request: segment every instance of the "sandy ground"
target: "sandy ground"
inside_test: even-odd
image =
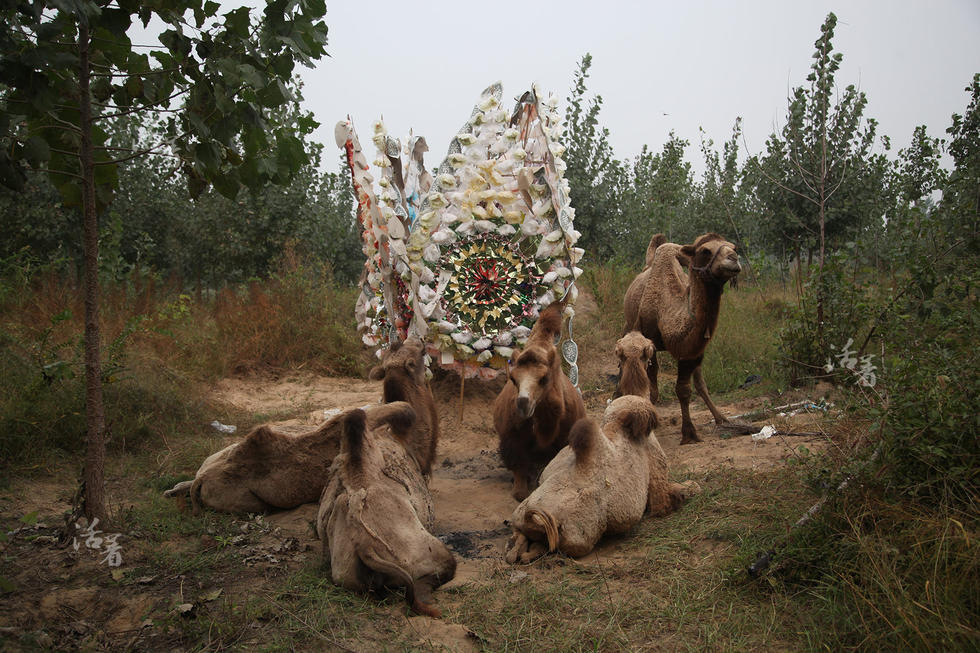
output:
[[[478,580],[500,565],[505,542],[511,532],[505,523],[518,503],[510,495],[511,477],[497,455],[497,437],[492,424],[492,402],[502,386],[503,378],[491,381],[467,380],[462,389],[455,375],[439,376],[431,383],[440,413],[441,434],[430,486],[434,500],[436,517],[435,533],[455,551],[459,564],[453,586]],[[680,479],[695,478],[709,469],[729,468],[761,471],[783,462],[800,444],[815,452],[829,445],[827,437],[775,437],[758,443],[748,436],[727,437],[714,427],[710,413],[698,400],[692,404],[692,417],[705,442],[680,447],[680,409],[676,402],[663,402],[657,408],[662,423],[656,434],[667,455],[673,475]],[[287,414],[303,413],[301,417],[274,423],[278,428],[305,430],[323,419],[323,410],[360,406],[380,400],[380,382],[301,375],[275,382],[257,379],[225,379],[214,389],[214,399],[239,409]],[[270,521],[286,529],[292,521],[300,526],[295,534],[318,547],[305,526],[316,511],[313,506],[297,509],[301,516],[297,518],[289,511],[269,517]],[[789,418],[777,418],[756,424],[774,423],[785,431],[818,432],[821,415],[802,413]],[[758,409],[766,402],[762,397],[721,406],[722,413],[733,416]],[[589,417],[600,418],[607,396],[592,397],[588,410]]]
[[[18,551],[30,551],[32,572],[16,574],[16,583],[25,589],[27,602],[20,605],[0,604],[0,633],[51,632],[78,642],[99,632],[113,643],[154,645],[144,638],[154,629],[148,616],[171,610],[174,592],[200,606],[219,590],[230,600],[266,591],[262,579],[272,579],[320,557],[321,546],[310,527],[318,507],[313,504],[243,521],[239,554],[248,571],[221,580],[215,587],[184,587],[183,575],[170,578],[156,570],[128,586],[107,591],[103,583],[106,569],[97,556],[55,543],[55,521],[31,527],[36,544]],[[484,381],[468,380],[462,388],[456,375],[438,373],[431,385],[440,411],[441,433],[431,483],[436,515],[435,533],[454,551],[458,563],[457,574],[450,586],[481,583],[495,573],[521,574],[503,561],[503,549],[510,532],[506,522],[517,503],[510,495],[511,477],[499,460],[491,408],[504,380]],[[325,411],[375,404],[381,396],[381,383],[352,378],[332,378],[292,372],[279,379],[259,378],[224,379],[213,387],[211,401],[229,408],[229,414],[268,416],[278,428],[295,434],[312,428],[325,419]],[[675,480],[697,479],[711,469],[730,468],[761,471],[782,463],[801,444],[814,451],[831,445],[826,437],[777,437],[757,443],[747,436],[723,438],[711,424],[711,416],[699,401],[692,404],[692,416],[705,442],[680,447],[680,407],[673,401],[657,406],[662,423],[656,434],[666,452]],[[34,480],[14,483],[0,498],[0,515],[21,515],[31,512],[51,516],[64,512],[71,502],[70,481]],[[427,618],[397,616],[398,629],[425,650],[478,651],[477,640],[465,626]],[[622,537],[602,542],[584,564],[615,563],[625,555]],[[774,423],[784,430],[819,431],[820,416],[803,413],[787,419],[773,418],[756,424]],[[585,394],[589,416],[599,418],[613,389],[611,382]],[[762,408],[765,397],[719,405],[724,414],[735,415]],[[605,355],[588,369],[589,378],[607,378],[617,370]],[[238,424],[238,433],[223,438],[225,443],[237,441],[256,424]],[[195,537],[172,542],[174,550],[195,545]],[[202,533],[196,546],[214,546],[213,538]],[[436,602],[447,595],[436,592]]]

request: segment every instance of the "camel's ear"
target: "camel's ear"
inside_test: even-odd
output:
[[[655,355],[656,351],[654,345],[651,343],[644,348],[644,355],[647,360],[651,360]]]
[[[547,360],[549,366],[553,366],[559,364],[558,361],[557,349],[554,347],[550,347],[546,349],[547,353]]]
[[[378,381],[383,379],[385,375],[385,371],[383,365],[375,365],[369,372],[368,376],[369,380]]]
[[[696,251],[695,247],[692,245],[685,245],[681,247],[681,253],[688,257],[692,257],[695,255]]]

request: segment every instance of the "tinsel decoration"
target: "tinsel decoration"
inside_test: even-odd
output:
[[[360,186],[371,183],[365,169],[347,144],[348,158],[358,195],[358,215],[365,233],[366,279],[356,314],[364,342],[383,347],[392,339],[414,334],[426,340],[440,363],[466,376],[492,377],[505,367],[515,348],[523,345],[541,309],[559,299],[565,299],[569,340],[582,250],[574,246],[580,234],[574,228],[560,140],[563,131],[554,94],[543,103],[536,88],[522,94],[510,114],[500,106],[502,89],[498,82],[485,90],[468,120],[453,141],[434,178],[426,177],[417,138],[402,152],[399,142],[387,136],[382,123],[375,123],[374,141],[380,152],[375,164],[382,169],[380,201],[363,202]],[[573,381],[577,381],[577,345],[567,340],[561,347]],[[350,126],[344,143],[357,140]]]

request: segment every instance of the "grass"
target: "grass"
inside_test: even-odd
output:
[[[967,650],[980,648],[977,515],[862,491],[829,504],[814,526],[787,539],[787,529],[822,492],[828,468],[840,468],[844,461],[816,456],[770,473],[709,471],[696,478],[705,490],[679,512],[660,520],[646,520],[616,545],[625,555],[575,561],[552,556],[522,569],[500,565],[490,578],[441,593],[438,601],[449,623],[464,623],[479,636],[485,650],[845,650],[850,649]],[[125,488],[124,505],[115,507],[120,530],[131,535],[125,553],[133,565],[111,591],[153,593],[159,604],[153,636],[140,644],[154,650],[416,649],[419,644],[404,625],[405,603],[397,591],[380,600],[336,588],[319,562],[262,571],[242,567],[241,550],[230,544],[247,522],[207,511],[197,516],[180,511],[161,492],[183,478],[174,471],[192,469],[224,440],[207,427],[214,411],[201,400],[203,384],[229,372],[282,371],[301,366],[328,374],[357,374],[362,368],[361,348],[350,324],[353,293],[295,263],[274,278],[200,299],[149,281],[106,289],[104,306],[106,354],[113,381],[105,386],[111,435],[108,476]],[[81,312],[69,283],[40,277],[17,293],[4,293],[0,326],[0,452],[4,477],[52,472],[73,478],[84,434],[79,349]],[[724,292],[720,323],[704,362],[706,380],[715,396],[748,397],[785,388],[775,333],[791,298],[776,288],[746,286]],[[598,305],[594,320],[575,323],[583,356],[608,355],[621,327],[622,296],[634,272],[610,265],[590,268],[582,279]],[[760,580],[748,581],[744,570],[758,552],[781,545],[772,573]],[[25,584],[16,553],[41,550],[3,548],[3,574]],[[672,397],[672,362],[662,358],[662,397]],[[197,606],[193,618],[169,611],[184,598]],[[736,389],[752,373],[764,381],[746,390]],[[142,575],[161,578],[149,590],[137,582]],[[225,590],[215,601],[200,598],[217,585]],[[239,423],[256,422],[257,415],[232,416]],[[585,378],[604,393],[606,380]],[[40,568],[60,568],[63,562],[46,560]]]
[[[736,398],[751,397],[780,392],[788,387],[788,378],[779,345],[778,332],[786,317],[786,309],[794,299],[793,292],[776,284],[762,285],[742,284],[738,290],[726,289],[723,295],[718,324],[712,341],[706,351],[703,364],[703,374],[713,397],[738,392]],[[583,284],[593,296],[597,305],[599,320],[587,329],[578,326],[578,332],[583,333],[581,346],[586,355],[597,349],[604,351],[621,336],[623,324],[623,297],[636,271],[620,264],[613,264],[591,267],[583,274]],[[660,370],[668,375],[659,380],[661,398],[666,400],[675,398],[674,378],[677,368],[676,361],[665,351],[657,354]],[[752,375],[759,375],[763,381],[744,390],[738,388]],[[590,389],[589,383],[597,384],[596,389],[605,389],[603,379],[586,380],[585,389]]]
[[[239,289],[225,288],[213,299],[195,299],[173,287],[136,276],[128,282],[102,288],[103,378],[109,451],[113,456],[144,445],[155,449],[182,432],[192,431],[212,420],[201,400],[201,385],[228,374],[261,370],[276,371],[302,367],[311,371],[335,375],[359,375],[369,358],[355,333],[352,308],[357,289],[335,284],[326,272],[288,257],[277,275]],[[0,310],[0,467],[29,468],[59,455],[70,457],[81,451],[86,433],[82,344],[84,311],[72,279],[49,274],[16,281],[16,291],[4,292]],[[4,280],[0,285],[9,286],[15,281]]]
[[[579,561],[558,557],[545,558],[526,568],[529,578],[513,583],[514,568],[503,567],[483,586],[454,590],[460,602],[448,618],[465,623],[486,641],[490,650],[753,650],[802,648],[800,603],[796,597],[747,579],[743,567],[761,547],[769,546],[806,507],[814,495],[799,483],[796,472],[785,469],[774,474],[712,472],[699,479],[704,490],[680,511],[665,518],[644,520],[628,537],[618,539],[624,555],[598,558],[587,556]]]

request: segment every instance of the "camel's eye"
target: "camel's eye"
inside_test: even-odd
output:
[[[518,383],[513,374],[510,374],[509,377],[509,381],[513,383],[516,387],[518,384]]]
[[[543,386],[547,385],[549,381],[549,377],[550,376],[546,375],[539,380],[539,385]]]

